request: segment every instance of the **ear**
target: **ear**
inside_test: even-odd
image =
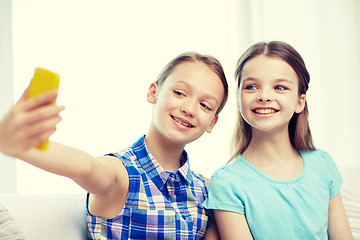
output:
[[[300,113],[304,110],[306,101],[306,96],[307,95],[303,94],[299,97],[298,102],[298,104],[296,108],[295,109],[295,113]]]
[[[216,116],[216,118],[215,116],[206,130],[206,132],[211,133],[211,132],[213,128],[217,122],[218,118],[218,116]]]
[[[147,100],[148,102],[153,104],[156,103],[156,95],[158,87],[158,86],[154,81],[149,87],[147,95]]]

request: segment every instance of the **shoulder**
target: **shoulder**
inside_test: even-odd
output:
[[[216,170],[212,176],[211,175],[211,180],[214,179],[221,179],[225,177],[233,176],[237,176],[242,172],[246,170],[247,169],[243,167],[246,165],[245,162],[241,161],[241,159],[240,157],[234,161],[229,163],[229,164],[223,166]]]
[[[235,162],[232,163],[224,166],[216,170],[212,175],[209,182],[209,187],[219,189],[232,186],[236,183],[236,185],[242,185],[243,181],[243,177],[247,175],[243,173],[244,169],[240,169],[242,164],[243,163]]]
[[[341,175],[333,158],[332,158],[328,152],[321,150],[314,150],[316,151],[302,152],[301,154],[304,159],[304,160],[313,172],[316,172],[318,176],[322,176],[327,180],[330,185],[335,188],[339,188],[342,183],[342,179]]]
[[[104,165],[113,172],[116,180],[117,181],[121,183],[125,183],[124,187],[126,187],[128,182],[129,182],[129,171],[128,169],[130,165],[134,165],[132,163],[136,157],[136,156],[132,150],[132,148],[126,148],[116,152],[106,154],[103,156],[97,157],[97,159],[100,163]]]
[[[111,174],[107,174],[110,176],[113,175],[114,178],[116,182],[121,183],[120,186],[127,187],[129,180],[128,172],[127,171],[125,166],[122,161],[120,161],[117,157],[108,155],[105,156],[97,157],[98,162],[103,165],[108,169],[109,169],[109,172],[114,172]]]
[[[123,160],[134,158],[135,154],[132,148],[130,147],[128,147],[116,152],[112,152],[104,155],[106,158],[106,156],[111,157],[113,157]]]
[[[116,152],[106,154],[104,157],[106,157],[111,158],[116,160],[123,165],[127,170],[131,172],[135,171],[136,172],[141,168],[141,164],[139,162],[136,154],[135,153],[133,148],[129,147],[127,148],[126,148]]]
[[[135,155],[131,148],[126,148],[124,149],[119,151],[106,154],[103,156],[97,157],[97,159],[105,164],[109,164],[115,166],[119,166],[124,169],[126,168],[125,165],[126,161],[133,159]]]
[[[191,170],[193,180],[192,178],[193,182],[194,181],[200,186],[204,188],[208,186],[209,179],[207,178],[202,174],[195,171]]]
[[[328,152],[321,150],[314,150],[312,151],[300,151],[301,155],[304,156],[308,157],[309,158],[321,158],[326,159],[331,158],[329,154],[328,153]]]
[[[118,167],[126,169],[123,163],[118,157],[111,155],[106,155],[104,156],[100,156],[96,158],[99,162],[103,164],[108,166],[112,166],[118,168]],[[118,171],[116,170],[114,169],[114,171]]]
[[[313,151],[306,151],[300,152],[301,155],[306,162],[307,160],[307,163],[319,165],[333,165],[335,164],[333,159],[328,152],[321,150],[315,150]]]
[[[193,181],[195,181],[199,183],[201,185],[206,185],[206,187],[208,186],[209,178],[206,177],[202,174],[196,171],[191,170],[192,175],[193,179]]]

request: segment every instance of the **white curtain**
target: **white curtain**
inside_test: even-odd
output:
[[[64,119],[52,139],[84,150],[94,155],[100,155],[126,147],[147,131],[151,115],[151,105],[146,102],[146,92],[149,85],[169,60],[181,52],[192,50],[213,55],[221,61],[225,69],[230,86],[230,98],[213,131],[187,146],[192,168],[208,177],[218,168],[226,163],[230,154],[228,146],[233,129],[236,110],[234,95],[235,89],[233,74],[237,59],[244,50],[257,41],[283,40],[294,46],[304,58],[311,75],[311,81],[308,99],[310,110],[310,123],[317,147],[329,151],[338,164],[360,164],[359,158],[355,155],[360,131],[358,124],[360,117],[356,110],[356,97],[359,91],[360,63],[359,35],[360,11],[359,0],[328,1],[296,0],[196,0],[175,1],[161,0],[116,1],[112,0],[97,1],[77,0],[13,0],[13,41],[14,95],[16,100],[30,81],[35,67],[40,66],[58,72],[61,78],[58,102],[67,108],[62,115]],[[52,192],[78,192],[82,190],[69,180],[41,171],[18,160],[18,193]]]

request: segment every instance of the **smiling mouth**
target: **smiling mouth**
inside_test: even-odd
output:
[[[195,126],[187,122],[184,122],[172,115],[171,116],[172,120],[173,119],[180,124],[186,127],[192,128],[196,127]]]
[[[255,112],[253,113],[262,114],[270,114],[278,112],[278,110],[271,108],[265,108],[267,109],[261,108],[257,108],[251,111]]]

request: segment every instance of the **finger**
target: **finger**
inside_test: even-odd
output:
[[[37,135],[37,137],[33,139],[31,146],[32,147],[36,147],[42,144],[50,138],[50,136],[56,132],[56,128],[51,128],[53,129],[50,129],[46,131],[39,135]]]
[[[63,106],[59,106],[51,104],[52,105],[47,105],[39,108],[32,111],[28,112],[27,117],[27,125],[32,125],[55,117],[59,117],[60,112],[64,110],[65,109]]]
[[[28,97],[27,98],[28,94],[29,88],[28,86],[24,91],[22,95],[18,101],[16,102],[15,107],[19,107],[19,105],[23,104],[25,101],[26,103],[26,101]]]
[[[21,97],[19,98],[22,100],[27,99],[28,94],[29,90],[29,85],[24,91]]]
[[[25,151],[38,146],[42,144],[49,139],[49,138],[56,130],[56,128],[53,128],[39,134],[33,135],[32,136],[27,138],[20,146],[23,151]]]
[[[37,96],[26,100],[26,101],[24,104],[24,110],[29,111],[33,109],[37,108],[41,106],[51,104],[56,100],[57,94],[58,94],[56,90],[54,90]]]
[[[27,113],[20,113],[12,111],[8,118],[10,119],[6,122],[10,122],[9,123],[6,128],[6,132],[8,136],[9,140],[12,139],[20,144],[25,144],[34,136],[55,127],[57,123],[61,121],[62,119],[59,114],[65,108],[61,106],[52,105],[50,106],[46,106]]]
[[[56,117],[49,118],[45,120],[32,125],[28,128],[26,134],[30,137],[28,138],[32,138],[35,136],[39,136],[46,132],[52,131],[52,130],[56,128],[56,125],[63,119],[59,116],[54,116]]]

